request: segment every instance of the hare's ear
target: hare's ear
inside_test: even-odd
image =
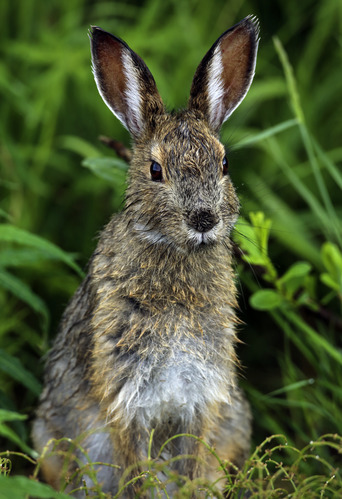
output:
[[[189,109],[198,109],[204,114],[206,119],[213,130],[218,131],[223,123],[241,102],[245,96],[253,80],[256,61],[256,57],[259,40],[259,26],[256,18],[249,16],[227,31],[218,39],[207,53],[198,67],[194,77],[190,94]]]
[[[99,92],[108,107],[130,132],[135,140],[147,129],[153,127],[155,115],[163,112],[164,108],[153,77],[143,60],[134,52],[128,46],[125,42],[98,27],[92,26],[90,33],[93,72]]]

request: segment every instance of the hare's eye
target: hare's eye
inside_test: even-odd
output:
[[[226,156],[223,158],[222,165],[222,169],[223,175],[226,175],[228,172],[228,167],[229,165],[227,157]]]
[[[159,182],[161,182],[163,179],[162,172],[162,168],[160,164],[155,161],[152,161],[150,168],[151,179],[154,181]]]

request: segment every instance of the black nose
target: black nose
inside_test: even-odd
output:
[[[189,226],[194,229],[200,232],[204,233],[209,231],[218,224],[219,221],[217,216],[208,210],[203,210],[193,213],[190,217],[189,222]]]

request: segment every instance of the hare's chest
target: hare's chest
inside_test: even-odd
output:
[[[195,419],[198,412],[204,413],[207,407],[216,402],[227,402],[227,393],[223,385],[225,385],[224,380],[210,368],[206,368],[195,361],[190,364],[186,362],[179,361],[164,368],[157,369],[146,385],[142,393],[144,400],[143,409],[140,415],[152,424],[172,422],[177,424],[177,422],[187,424]]]
[[[115,405],[124,417],[136,422],[147,428],[155,427],[159,424],[166,424],[171,422],[176,425],[187,425],[196,418],[196,414],[205,412],[212,404],[229,403],[229,374],[223,370],[218,369],[210,355],[194,350],[191,344],[177,345],[171,346],[160,355],[153,356],[153,353],[136,367],[134,372],[126,381],[121,390]]]

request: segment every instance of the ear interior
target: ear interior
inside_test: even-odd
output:
[[[195,74],[190,95],[189,108],[202,111],[213,129],[218,130],[222,124],[238,106],[245,96],[253,80],[259,39],[259,27],[256,18],[248,17],[224,33],[211,48],[201,62]]]
[[[105,103],[136,139],[146,128],[153,120],[153,115],[163,112],[163,104],[158,92],[152,75],[143,60],[129,48],[125,42],[97,27],[92,27],[91,36],[91,45],[93,72],[99,92]]]
[[[123,71],[122,56],[122,44],[113,36],[94,26],[91,33],[91,43],[93,71],[98,90],[104,101],[114,114],[123,122],[125,114],[124,98],[126,86],[126,78]]]

